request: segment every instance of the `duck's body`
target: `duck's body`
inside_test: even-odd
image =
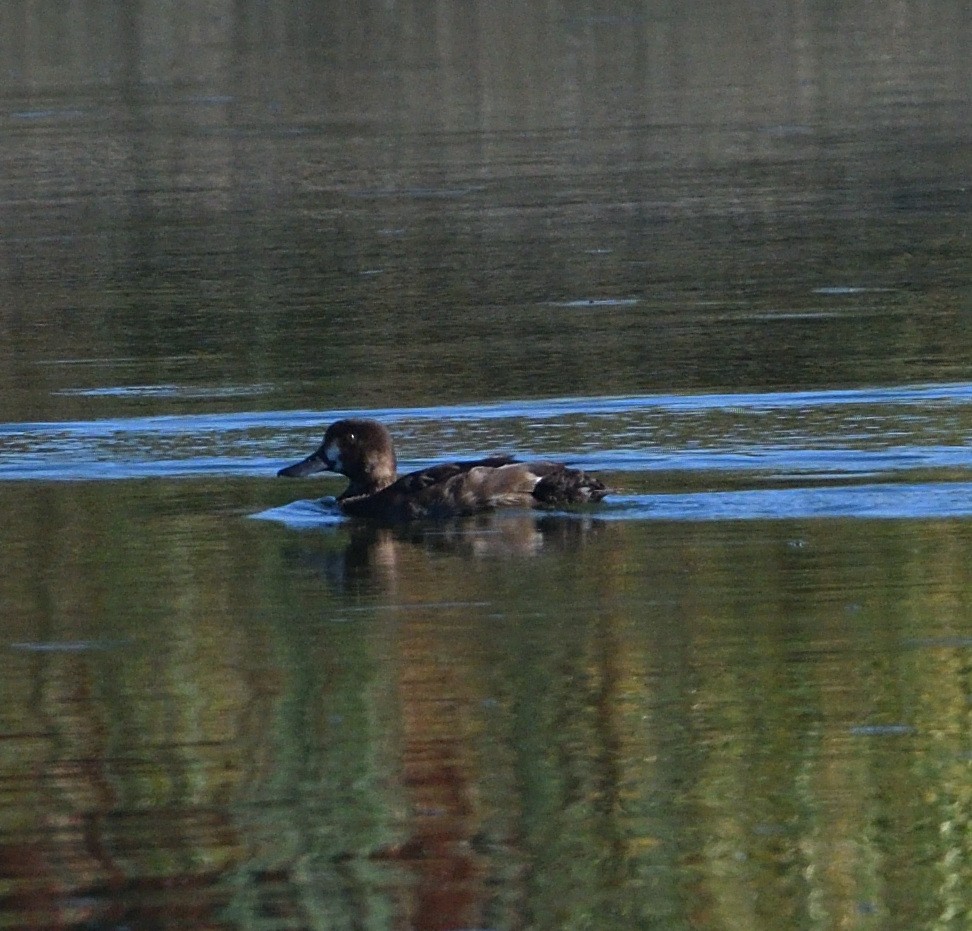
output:
[[[350,419],[335,422],[328,428],[321,447],[302,461],[279,471],[278,476],[298,477],[325,470],[344,474],[351,482],[337,500],[342,510],[349,515],[396,521],[461,516],[501,507],[556,507],[600,501],[609,491],[598,479],[582,471],[554,462],[519,462],[508,456],[497,456],[476,460],[446,463],[397,477],[397,467],[391,436],[385,427],[374,420]]]

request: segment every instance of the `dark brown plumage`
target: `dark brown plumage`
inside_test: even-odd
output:
[[[305,459],[278,472],[280,476],[297,477],[321,471],[333,471],[349,477],[349,485],[337,500],[342,510],[349,515],[396,521],[461,516],[500,507],[549,508],[600,501],[609,491],[600,480],[582,471],[554,462],[519,462],[510,456],[495,456],[482,459],[447,463],[416,471],[399,478],[391,434],[382,424],[372,420],[346,418],[329,426],[321,446]]]

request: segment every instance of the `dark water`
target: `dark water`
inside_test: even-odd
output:
[[[970,15],[967,4],[585,4],[11,3],[0,6],[0,667],[0,927],[372,929],[966,928],[972,913],[972,613],[972,376]],[[312,449],[328,420],[353,410],[382,418],[396,435],[404,468],[495,449],[564,459],[601,472],[616,492],[597,512],[511,515],[384,530],[340,520],[320,501],[340,480],[275,481],[275,469]]]

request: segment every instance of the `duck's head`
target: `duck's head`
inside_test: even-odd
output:
[[[279,470],[278,476],[299,477],[323,471],[335,472],[347,476],[352,484],[344,495],[371,493],[392,483],[396,479],[397,465],[391,435],[383,425],[374,420],[360,419],[345,419],[334,422],[327,430],[321,446],[304,460]]]

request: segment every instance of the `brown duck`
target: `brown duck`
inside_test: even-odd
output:
[[[494,456],[477,460],[445,463],[398,477],[392,438],[388,430],[376,421],[364,419],[342,419],[329,426],[320,447],[307,458],[278,472],[279,476],[298,477],[326,470],[345,475],[351,482],[336,501],[347,515],[393,521],[461,516],[502,507],[525,508],[553,508],[600,501],[609,491],[595,476],[557,462],[520,462],[509,456]]]

